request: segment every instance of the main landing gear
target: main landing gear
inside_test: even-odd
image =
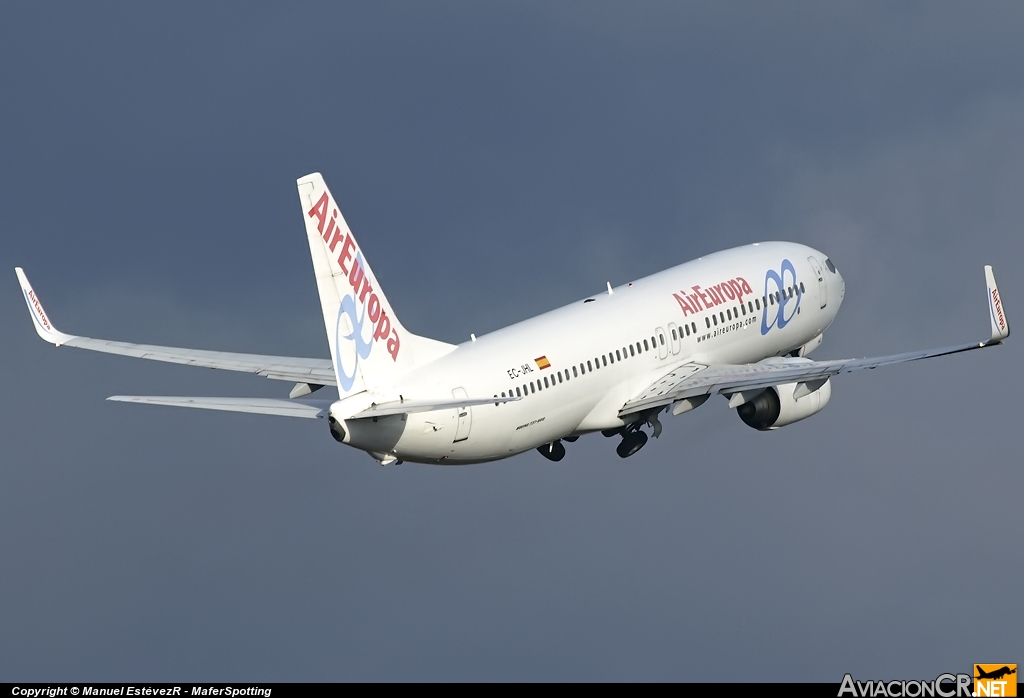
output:
[[[552,461],[557,462],[561,460],[565,457],[566,453],[565,447],[561,442],[561,440],[556,440],[548,444],[543,445],[537,448],[537,451],[546,458]]]
[[[646,433],[638,429],[635,431],[624,431],[622,440],[616,448],[617,455],[622,458],[626,458],[635,454],[647,443],[648,437]]]
[[[615,450],[621,458],[627,458],[637,453],[648,442],[648,435],[640,429],[643,424],[651,425],[654,438],[659,438],[662,431],[662,426],[658,418],[659,408],[648,413],[639,421],[628,424],[624,427],[602,431],[603,436],[610,437],[621,434],[622,440]]]

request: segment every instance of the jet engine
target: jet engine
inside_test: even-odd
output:
[[[344,420],[337,420],[333,415],[329,415],[328,421],[329,423],[330,431],[334,439],[340,443],[346,443],[350,435],[349,431],[345,429],[345,424]]]
[[[739,406],[737,411],[742,421],[749,426],[762,431],[775,429],[804,419],[818,412],[828,404],[831,394],[831,383],[826,379],[817,388],[813,383],[789,383],[771,387]]]

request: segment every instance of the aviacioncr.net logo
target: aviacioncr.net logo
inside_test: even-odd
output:
[[[970,674],[957,674],[945,673],[930,681],[917,680],[865,681],[854,680],[850,673],[844,675],[837,698],[848,696],[856,698],[875,698],[880,697],[903,698],[919,698],[923,696],[945,698],[972,698],[972,678]]]
[[[774,327],[785,328],[797,313],[803,294],[796,293],[790,298],[785,290],[789,287],[798,288],[796,269],[790,259],[783,259],[780,271],[769,269],[766,273],[764,284],[765,292],[761,328],[761,334],[765,335]],[[775,298],[778,291],[777,301],[773,302],[770,298]]]

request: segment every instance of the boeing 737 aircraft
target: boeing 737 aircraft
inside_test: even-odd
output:
[[[798,243],[764,242],[719,252],[617,287],[456,346],[409,333],[401,323],[319,173],[297,180],[299,196],[330,349],[331,360],[207,351],[109,341],[65,334],[55,329],[21,268],[15,269],[38,335],[53,344],[168,362],[253,373],[295,384],[287,399],[156,396],[112,396],[109,400],[328,420],[334,439],[368,453],[383,465],[402,461],[456,465],[498,460],[533,448],[554,462],[565,457],[565,443],[592,432],[619,437],[618,454],[624,458],[635,454],[649,440],[645,428],[660,436],[662,412],[678,415],[699,407],[713,395],[723,395],[745,425],[761,430],[775,429],[809,417],[827,406],[831,395],[830,378],[838,374],[978,349],[1002,343],[1010,333],[991,267],[985,267],[991,336],[987,341],[875,358],[815,361],[805,357],[818,346],[844,299],[844,280],[834,264],[823,253]],[[337,399],[316,399],[309,396],[327,385],[337,388]]]

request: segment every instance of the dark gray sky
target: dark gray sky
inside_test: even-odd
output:
[[[665,435],[625,462],[599,434],[581,439],[557,466],[532,453],[487,466],[379,468],[368,456],[336,445],[322,423],[105,403],[111,393],[284,396],[286,383],[48,347],[34,335],[12,268],[23,264],[58,328],[77,334],[206,348],[326,357],[327,348],[293,181],[312,170],[323,172],[403,322],[414,331],[454,343],[711,251],[767,238],[801,241],[830,253],[847,280],[846,304],[816,357],[864,356],[987,337],[982,264],[994,263],[1011,325],[1024,323],[1024,6],[1018,3],[587,3],[78,4],[4,3],[0,9],[0,274],[0,396],[0,680],[324,680],[377,679],[812,680],[926,678],[981,662],[1024,661],[1020,628],[1021,533],[1020,336],[1003,348],[838,378],[829,408],[814,418],[767,435],[746,428],[720,399],[667,423]]]

